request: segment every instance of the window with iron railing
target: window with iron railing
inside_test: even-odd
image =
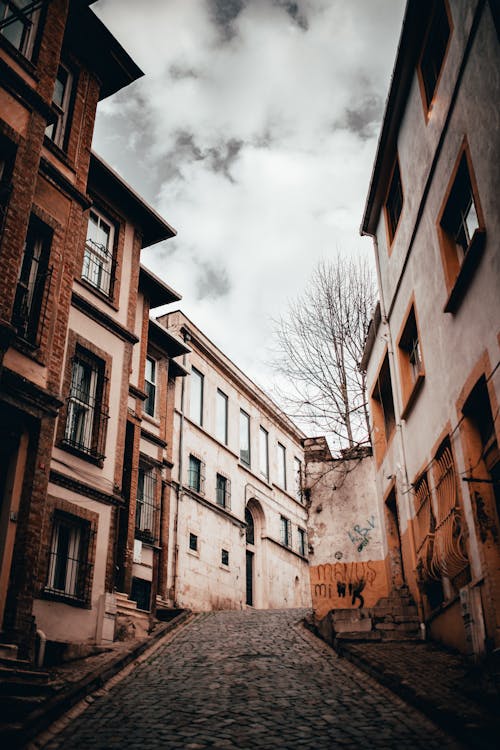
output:
[[[54,515],[48,567],[47,582],[44,590],[45,594],[71,601],[78,604],[85,604],[89,602],[92,582],[92,565],[89,561],[89,553],[90,543],[94,533],[89,522],[73,515],[58,511]]]
[[[414,496],[415,518],[414,527],[415,543],[417,558],[417,567],[420,579],[424,581],[436,577],[431,568],[435,523],[434,513],[432,508],[431,493],[429,488],[427,475],[423,474],[416,482],[414,486]]]
[[[28,231],[15,296],[12,317],[12,323],[16,329],[19,336],[33,346],[39,346],[46,318],[52,272],[48,265],[50,246],[50,232],[37,220],[32,218]]]
[[[230,506],[230,500],[231,496],[230,489],[230,480],[224,476],[217,473],[216,478],[216,504],[229,510]]]
[[[70,391],[67,406],[67,417],[64,438],[64,444],[96,459],[104,459],[105,435],[108,416],[107,408],[103,402],[107,379],[104,374],[104,363],[100,360],[82,349],[78,348],[76,353],[72,360],[72,371]]]
[[[159,505],[157,497],[157,481],[156,470],[152,468],[139,467],[136,505],[135,528],[135,537],[145,541],[149,541],[153,542],[159,540]]]
[[[435,577],[447,577],[456,589],[464,585],[470,578],[470,571],[465,542],[465,529],[463,516],[459,504],[456,471],[450,442],[448,437],[441,445],[434,459],[435,491],[437,502],[437,507],[431,568]]]
[[[82,271],[82,278],[106,296],[111,296],[113,284],[113,262],[114,228],[103,216],[93,208],[90,212],[84,255]]]
[[[204,464],[200,459],[192,455],[189,456],[188,477],[188,486],[192,489],[201,494],[204,494]]]
[[[30,59],[33,53],[34,44],[40,8],[43,4],[42,0],[3,0],[0,4],[0,34],[6,39],[26,58]]]
[[[147,357],[145,367],[145,392],[147,396],[144,406],[144,412],[150,416],[155,416],[156,387],[156,383],[157,361],[150,357]]]

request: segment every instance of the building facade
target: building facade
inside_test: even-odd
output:
[[[498,10],[495,3],[465,0],[437,0],[425,4],[409,0],[361,229],[362,233],[373,237],[379,281],[380,304],[371,326],[364,356],[369,393],[378,496],[386,517],[385,552],[391,564],[393,586],[408,584],[430,637],[478,657],[500,645],[500,471],[499,368],[500,318],[499,183],[497,166],[500,158],[498,101],[500,96],[498,25]]]
[[[169,525],[169,565],[162,596],[173,604],[198,610],[295,607],[310,606],[310,595],[306,537],[307,513],[301,482],[303,463],[302,433],[254,383],[246,376],[180,311],[159,318],[159,322],[186,342],[192,352],[184,357],[183,366],[190,371],[189,378],[177,380],[173,433],[173,464]]]
[[[2,640],[19,646],[20,655],[32,656],[37,628],[42,639],[94,642],[113,639],[116,602],[113,593],[119,584],[126,598],[133,593],[133,554],[141,449],[141,428],[148,347],[161,354],[164,373],[169,351],[179,352],[168,336],[150,331],[149,307],[180,299],[175,292],[139,265],[141,248],[173,236],[174,230],[148,206],[90,149],[97,103],[143,75],[137,66],[83,0],[32,3],[3,3],[0,12],[0,268],[0,497],[0,616]],[[151,531],[150,546],[156,545],[149,580],[160,576],[159,543]],[[163,455],[157,459],[163,473],[169,473]],[[164,450],[166,440],[157,436],[156,448]],[[146,532],[142,519],[137,528]]]

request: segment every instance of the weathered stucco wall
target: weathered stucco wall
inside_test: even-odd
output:
[[[372,455],[360,454],[359,458],[348,460],[333,459],[323,438],[306,440],[306,483],[309,493],[310,500],[308,534],[310,558],[310,573],[312,600],[316,616],[322,618],[330,609],[369,607],[388,594],[388,589],[383,538],[383,526],[379,511],[374,480],[375,470]]]

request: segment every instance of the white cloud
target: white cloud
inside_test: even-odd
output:
[[[296,3],[298,24],[284,2],[268,0],[220,0],[218,17],[215,0],[102,0],[93,7],[146,73],[145,77],[100,106],[94,147],[178,229],[178,238],[145,252],[144,261],[184,295],[182,308],[236,362],[264,385],[271,380],[263,365],[271,339],[271,317],[276,317],[302,288],[316,261],[339,247],[347,253],[363,251],[371,256],[370,242],[359,238],[358,232],[403,13],[403,0],[301,0]],[[226,28],[215,20],[235,15]]]

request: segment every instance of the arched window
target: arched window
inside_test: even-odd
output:
[[[253,517],[250,511],[246,507],[245,512],[246,534],[246,540],[247,544],[254,544],[254,522]]]

